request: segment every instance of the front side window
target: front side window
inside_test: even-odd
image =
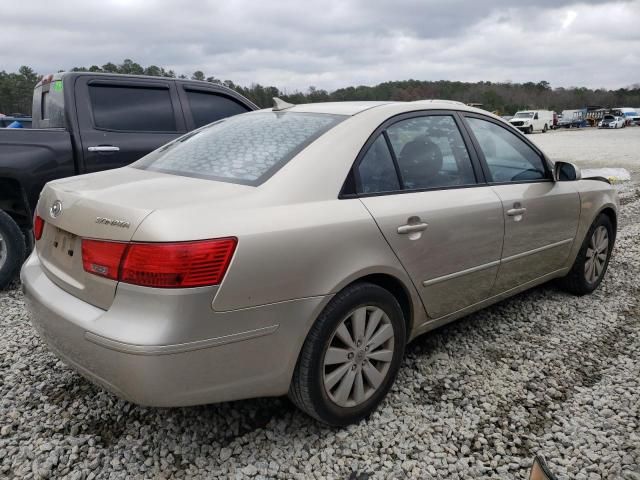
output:
[[[341,115],[318,114],[289,112],[257,112],[229,117],[190,133],[170,143],[151,153],[132,165],[133,167],[173,174],[252,185],[258,185],[268,178],[304,148],[346,117]]]
[[[89,86],[89,92],[95,127],[110,130],[140,132],[176,132],[176,126],[169,88],[131,87],[95,84]]]
[[[192,90],[185,90],[195,126],[197,128],[224,118],[249,111],[248,108],[229,98],[214,93]]]
[[[481,148],[494,183],[504,183],[520,181],[532,181],[545,179],[547,176],[541,156],[521,139],[507,129],[485,120],[467,117],[467,121]]]
[[[379,135],[375,142],[371,144],[367,152],[358,165],[359,189],[360,193],[374,193],[396,191],[400,189],[399,183],[393,160],[385,139],[383,135]]]
[[[476,184],[476,180],[471,161],[461,134],[453,117],[449,115],[430,115],[432,116],[416,117],[400,121],[388,128],[387,132],[396,157],[405,189],[414,189],[437,188],[468,185]]]

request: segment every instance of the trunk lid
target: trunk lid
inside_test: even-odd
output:
[[[47,184],[43,190],[37,208],[38,215],[44,219],[45,223],[41,239],[37,241],[36,248],[44,270],[48,277],[62,289],[87,302],[107,310],[113,301],[118,282],[85,272],[82,260],[82,239],[86,238],[126,242],[130,241],[139,226],[153,210],[213,201],[217,198],[226,198],[253,188],[237,185],[140,170],[133,168],[124,168],[60,180]]]

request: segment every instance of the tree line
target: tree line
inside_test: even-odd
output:
[[[159,76],[163,77],[200,80],[225,86],[240,93],[261,107],[271,107],[273,97],[277,96],[291,103],[300,103],[355,100],[361,101],[374,100],[383,101],[387,100],[408,101],[423,99],[446,99],[481,105],[484,109],[501,114],[513,114],[516,110],[531,109],[548,109],[557,111],[582,108],[593,105],[608,107],[640,107],[640,84],[614,90],[579,87],[553,87],[546,81],[521,83],[501,82],[476,82],[407,80],[384,82],[374,86],[352,86],[329,91],[311,86],[305,91],[287,92],[273,86],[267,86],[257,83],[246,86],[237,85],[232,80],[223,80],[207,75],[202,71],[196,71],[189,77],[155,65],[145,67],[129,59],[125,59],[121,64],[109,62],[101,66],[77,67],[71,71],[84,71]],[[32,91],[39,78],[38,74],[29,66],[21,66],[17,72],[0,71],[0,113],[31,113]]]

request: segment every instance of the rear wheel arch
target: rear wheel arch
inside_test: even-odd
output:
[[[341,291],[357,283],[370,283],[378,286],[386,290],[393,295],[398,302],[401,308],[406,326],[407,338],[410,338],[414,322],[414,310],[410,293],[404,283],[396,277],[392,275],[384,273],[375,273],[359,277],[343,287]]]

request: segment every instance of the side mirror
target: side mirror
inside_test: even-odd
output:
[[[537,455],[536,454],[530,473],[529,480],[556,480],[556,478],[550,471],[543,458]]]
[[[571,163],[567,162],[563,162],[559,161],[554,163],[554,179],[557,181],[573,181],[581,179],[581,172],[579,168],[575,165]]]

